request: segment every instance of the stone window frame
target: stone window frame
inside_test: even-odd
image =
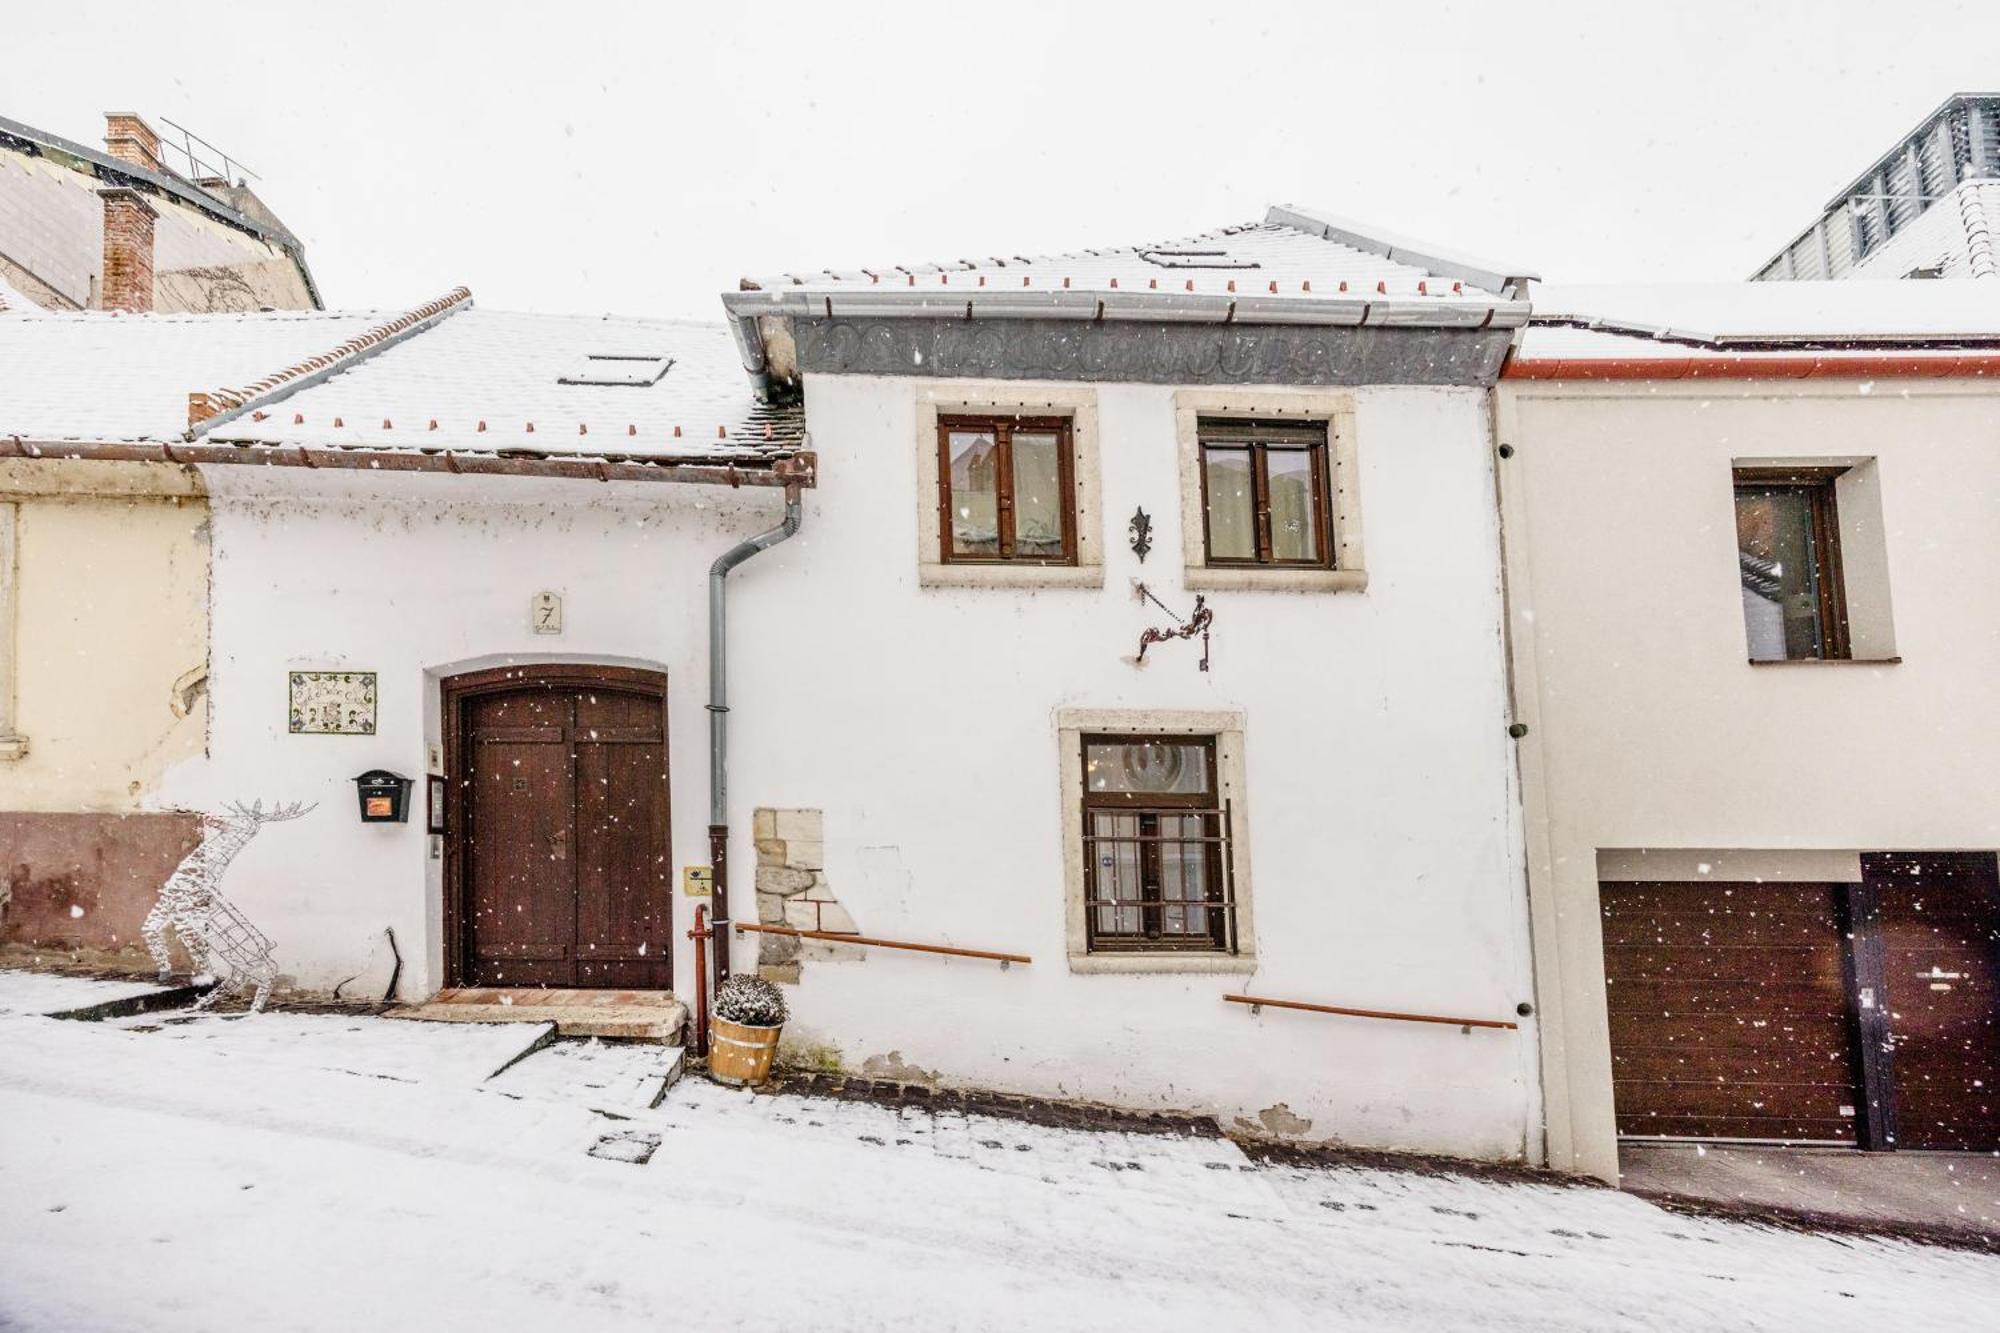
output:
[[[1079,974],[1248,974],[1258,969],[1249,841],[1244,714],[1234,711],[1122,709],[1060,709],[1054,716],[1060,771],[1067,959],[1070,971]],[[1090,952],[1083,845],[1084,788],[1080,755],[1084,736],[1107,733],[1198,736],[1214,738],[1218,798],[1230,801],[1231,882],[1236,900],[1237,952]]]
[[[19,664],[18,648],[19,538],[20,504],[14,500],[0,501],[0,761],[23,759],[29,751],[29,739],[18,732],[18,686]]]
[[[1000,384],[966,381],[919,386],[916,413],[918,582],[921,587],[983,588],[1101,588],[1105,582],[1101,509],[1102,480],[1097,396],[1094,387]],[[1017,564],[1008,562],[946,563],[942,560],[942,516],[937,498],[940,492],[939,418],[964,415],[1062,416],[1070,420],[1071,434],[1075,563],[1062,565]]]
[[[1192,590],[1327,592],[1364,591],[1368,583],[1363,551],[1355,402],[1351,391],[1284,389],[1250,386],[1224,389],[1181,389],[1173,395],[1179,454],[1184,586]],[[1332,568],[1236,564],[1209,566],[1206,553],[1199,422],[1211,418],[1325,423],[1334,560]]]

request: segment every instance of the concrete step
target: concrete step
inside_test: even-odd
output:
[[[553,1023],[562,1037],[594,1037],[678,1045],[688,1016],[687,1008],[669,992],[467,988],[444,991],[427,1003],[390,1010],[389,1017],[423,1021],[489,1023]]]

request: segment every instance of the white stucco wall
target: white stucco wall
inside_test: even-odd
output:
[[[1993,496],[2000,491],[2000,391],[1968,381],[1502,385],[1499,437],[1517,450],[1501,467],[1519,713],[1532,729],[1521,750],[1543,1024],[1551,1165],[1615,1177],[1616,1151],[1597,880],[1639,878],[1649,862],[1662,878],[1855,878],[1855,851],[2000,848],[2000,815],[1990,798],[2000,702],[1991,685],[2000,667],[2000,584],[1989,575]],[[1864,570],[1891,616],[1895,663],[1748,664],[1732,502],[1734,460],[1869,460],[1880,530],[1852,533],[1843,511],[1843,561]]]
[[[754,916],[751,809],[764,806],[823,810],[827,881],[864,933],[1032,954],[1027,968],[872,951],[862,961],[806,961],[790,1036],[833,1046],[850,1069],[919,1067],[951,1082],[1236,1116],[1312,1138],[1500,1157],[1539,1153],[1534,1020],[1516,1032],[1379,1022],[1224,1005],[1228,991],[1372,1008],[1511,1019],[1531,986],[1503,663],[1497,527],[1484,396],[1475,390],[1367,389],[1354,395],[1360,489],[1368,536],[1367,592],[1216,592],[1212,672],[1197,672],[1198,643],[1156,648],[1143,671],[1125,661],[1159,613],[1134,601],[1129,580],[1142,574],[1166,603],[1184,610],[1173,389],[1137,385],[1098,388],[1106,567],[1102,588],[920,588],[916,430],[919,381],[829,376],[808,381],[808,421],[821,469],[801,534],[732,576],[731,770],[735,915]],[[717,551],[776,518],[776,492],[214,469],[213,761],[178,774],[184,798],[314,797],[323,805],[301,823],[270,828],[244,856],[230,886],[303,985],[328,986],[358,969],[387,924],[421,964],[404,994],[438,985],[438,874],[419,826],[360,826],[348,778],[376,765],[417,776],[437,731],[436,675],[520,654],[656,665],[669,673],[674,861],[706,860],[705,572]],[[1055,718],[1059,709],[1229,710],[1243,715],[1258,969],[1250,975],[1074,975],[1066,962],[1061,773]],[[373,739],[286,736],[285,674],[301,666],[381,672],[381,733]],[[567,632],[554,641],[528,632],[528,598],[541,587],[565,592]],[[1122,537],[1136,506],[1154,516],[1155,551],[1142,568]],[[676,901],[676,978],[687,985],[687,899]],[[754,966],[755,942],[738,942],[738,968]]]

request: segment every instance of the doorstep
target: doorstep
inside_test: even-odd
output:
[[[387,1017],[425,1021],[502,1023],[555,1023],[559,1035],[648,1041],[676,1045],[687,1020],[687,1007],[668,991],[506,988],[447,988],[425,1003],[389,1010]]]

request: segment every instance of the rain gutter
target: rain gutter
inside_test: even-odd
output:
[[[731,940],[729,936],[727,762],[727,577],[735,567],[797,534],[802,522],[801,484],[794,482],[787,484],[785,514],[780,524],[730,547],[712,563],[709,573],[709,651],[710,805],[709,840],[712,877],[711,900],[716,994],[729,975]]]
[[[505,454],[248,444],[117,441],[40,440],[0,435],[0,458],[166,463],[180,465],[236,465],[337,470],[543,477],[604,481],[638,481],[791,488],[815,485],[815,457],[806,451],[739,459],[700,454],[676,457],[635,455],[557,456],[510,450]]]

